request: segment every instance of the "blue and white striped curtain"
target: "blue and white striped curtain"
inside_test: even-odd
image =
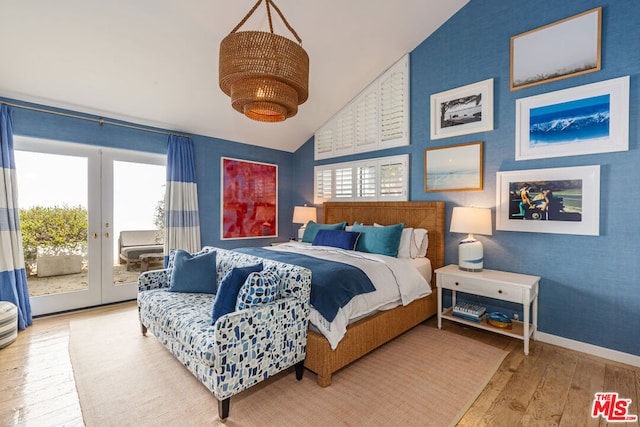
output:
[[[165,266],[168,262],[168,254],[171,249],[183,249],[192,253],[199,251],[201,247],[196,178],[195,163],[192,140],[188,138],[170,134],[168,142],[167,169],[167,185],[165,199],[165,235],[164,244]]]
[[[26,277],[22,239],[20,228],[16,174],[14,157],[11,112],[8,106],[2,104],[0,114],[0,250],[0,301],[7,301],[16,305],[18,309],[18,329],[24,329],[32,323],[32,316]]]

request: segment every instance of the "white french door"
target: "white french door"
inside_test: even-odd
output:
[[[161,155],[109,149],[14,136],[18,192],[28,285],[33,315],[47,314],[136,298],[138,269],[129,271],[118,260],[118,231],[129,229],[153,228],[153,217],[164,197],[165,173],[165,156]]]

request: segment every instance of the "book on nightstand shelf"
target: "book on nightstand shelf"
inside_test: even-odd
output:
[[[465,303],[457,303],[452,310],[452,315],[458,317],[468,320],[476,322],[481,322],[486,315],[486,308],[482,306],[473,304]]]

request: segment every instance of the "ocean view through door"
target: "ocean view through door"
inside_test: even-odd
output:
[[[34,316],[53,313],[136,298],[138,276],[142,266],[140,262],[124,264],[120,258],[118,240],[122,230],[157,230],[158,237],[162,234],[163,201],[165,184],[165,156],[124,150],[116,150],[15,136],[15,151],[18,194],[28,288]],[[163,267],[151,257],[144,268],[149,269]]]

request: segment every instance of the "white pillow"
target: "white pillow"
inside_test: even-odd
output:
[[[413,238],[413,233],[414,229],[410,227],[408,228],[403,228],[401,235],[400,241],[399,242],[397,258],[412,258],[411,253],[411,246]],[[384,226],[379,224],[375,223],[374,222],[374,226],[379,227]]]
[[[425,229],[417,228],[413,230],[413,240],[412,238],[410,253],[411,253],[411,258],[427,257],[426,256],[429,241],[428,238],[428,231]]]

